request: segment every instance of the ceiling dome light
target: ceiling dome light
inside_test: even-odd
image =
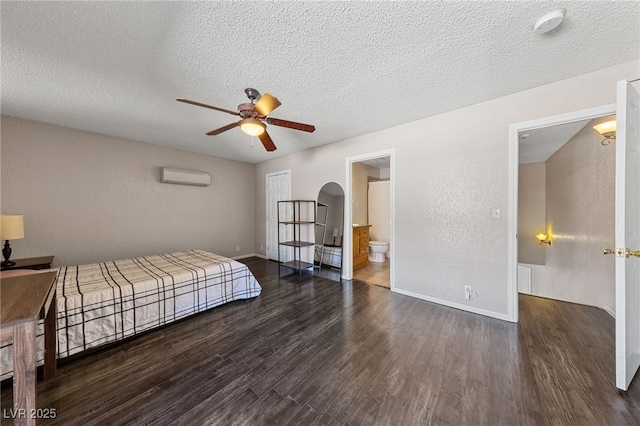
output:
[[[245,118],[240,125],[241,130],[250,136],[258,136],[265,132],[266,126],[260,121],[256,119],[252,118]]]
[[[565,14],[565,9],[557,9],[547,13],[535,23],[533,30],[537,33],[541,34],[546,33],[554,29],[560,25],[564,18]]]

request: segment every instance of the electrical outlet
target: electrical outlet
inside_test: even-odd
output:
[[[236,246],[236,252],[239,252],[240,250],[240,246]]]
[[[466,300],[470,300],[471,298],[472,290],[471,286],[465,286],[464,289],[465,296],[464,296]]]
[[[263,251],[264,249],[264,245],[261,244],[260,246],[260,250]]]

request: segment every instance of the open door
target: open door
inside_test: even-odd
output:
[[[627,390],[640,365],[640,94],[625,80],[617,82],[617,121],[616,152],[615,250],[609,250],[615,252],[616,308],[616,387],[622,390]]]

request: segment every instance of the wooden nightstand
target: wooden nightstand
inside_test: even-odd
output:
[[[1,267],[0,270],[5,271],[19,269],[28,269],[33,270],[46,269],[50,268],[54,258],[54,256],[45,256],[41,257],[30,258],[20,259],[10,259],[16,264],[8,267]]]

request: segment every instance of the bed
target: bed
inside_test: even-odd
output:
[[[246,265],[228,258],[200,250],[191,250],[167,254],[53,269],[58,272],[57,281],[57,358],[64,358],[91,348],[118,341],[191,315],[236,300],[257,297],[261,292],[261,287]],[[12,344],[0,346],[0,380],[12,377]],[[40,323],[38,330],[38,364],[43,364],[43,331]]]
[[[315,250],[314,259],[316,263],[326,265],[340,269],[342,262],[342,247],[337,247],[315,244]]]

